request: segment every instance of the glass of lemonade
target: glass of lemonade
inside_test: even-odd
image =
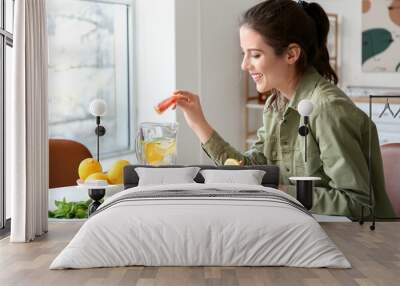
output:
[[[176,144],[178,125],[177,123],[167,123],[145,122],[140,124],[136,139],[136,156],[139,163],[146,165],[171,165],[176,164],[177,149]]]

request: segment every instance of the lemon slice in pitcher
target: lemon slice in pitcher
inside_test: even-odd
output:
[[[145,161],[149,164],[155,164],[161,161],[163,161],[165,155],[163,151],[159,146],[160,146],[160,142],[156,141],[151,141],[153,142],[144,142],[144,153]]]
[[[176,142],[174,139],[173,141],[169,141],[171,142],[166,146],[165,151],[165,155],[170,155],[176,153]]]

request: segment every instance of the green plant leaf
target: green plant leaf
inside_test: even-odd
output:
[[[73,202],[67,202],[66,198],[64,196],[63,200],[59,201],[55,201],[56,209],[53,211],[49,211],[49,217],[60,218],[85,218],[87,217],[87,213],[88,207],[92,200]]]
[[[77,217],[75,218],[81,218],[79,219],[86,218],[87,218],[88,214],[86,213],[88,212],[82,209],[78,209],[75,216]]]

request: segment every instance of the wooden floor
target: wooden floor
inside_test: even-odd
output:
[[[350,261],[354,268],[348,270],[334,269],[312,269],[281,267],[135,267],[109,268],[82,270],[48,270],[49,264],[63,248],[81,226],[81,222],[57,223],[52,222],[49,227],[49,233],[42,238],[28,244],[10,244],[7,238],[0,241],[0,286],[35,285],[73,286],[100,285],[135,285],[139,286],[165,285],[169,286],[190,285],[225,285],[229,286],[240,285],[252,286],[271,285],[376,285],[388,286],[393,285],[400,285],[400,222],[382,222],[377,224],[377,229],[373,232],[368,229],[368,224],[360,226],[356,223],[322,223],[323,227]]]

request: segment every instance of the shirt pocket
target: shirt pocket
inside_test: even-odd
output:
[[[318,145],[312,137],[310,136],[307,137],[307,162],[305,162],[305,142],[304,137],[299,137],[295,145],[294,156],[294,164],[296,176],[317,176],[319,173],[319,171],[322,167],[322,162],[320,158],[320,153]]]
[[[275,163],[281,160],[280,149],[280,147],[278,143],[277,137],[272,135],[270,135],[265,138],[264,150],[264,154],[266,158],[267,158],[269,163]]]

